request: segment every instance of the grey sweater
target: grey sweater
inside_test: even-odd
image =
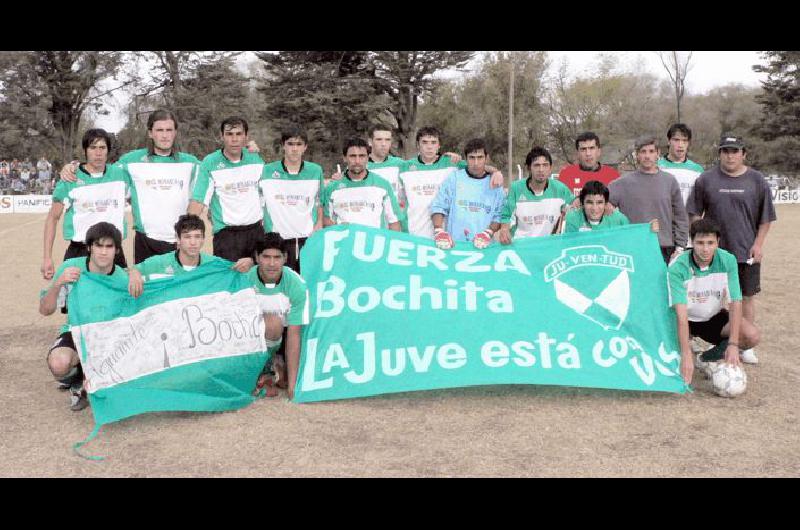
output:
[[[660,170],[655,174],[647,174],[636,171],[627,173],[609,184],[610,202],[629,218],[631,223],[646,223],[654,219],[659,219],[660,230],[658,235],[660,247],[676,246],[686,247],[688,239],[688,218],[677,180],[669,173]]]

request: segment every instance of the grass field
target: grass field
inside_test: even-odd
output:
[[[298,405],[284,399],[261,400],[244,410],[224,413],[162,413],[139,416],[106,426],[86,452],[107,456],[105,462],[89,462],[72,453],[72,444],[85,438],[94,426],[89,409],[76,414],[68,409],[68,394],[57,391],[44,359],[64,317],[42,317],[37,312],[39,290],[47,285],[39,272],[44,214],[0,215],[3,281],[0,302],[0,385],[7,399],[0,411],[0,476],[62,477],[67,476],[139,477],[146,476],[608,476],[800,476],[800,429],[794,391],[800,387],[800,374],[795,349],[800,343],[800,266],[800,250],[792,227],[800,223],[800,205],[777,205],[778,219],[768,237],[762,274],[762,292],[757,298],[757,324],[762,328],[761,364],[748,367],[748,393],[732,401],[712,395],[709,382],[696,373],[693,394],[680,395],[536,386],[493,386],[399,394],[355,400]],[[62,257],[66,245],[57,238],[53,256]],[[132,260],[132,238],[125,242],[125,254]]]

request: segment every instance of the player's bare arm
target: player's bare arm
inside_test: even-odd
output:
[[[52,258],[52,252],[57,224],[63,212],[63,204],[59,202],[53,202],[45,222],[43,242],[43,260],[40,270],[44,279],[49,280],[53,278],[55,270]]]
[[[81,270],[77,267],[67,267],[64,271],[48,290],[45,295],[40,301],[39,311],[42,315],[47,316],[53,314],[57,308],[58,295],[63,285],[77,281],[80,276]]]

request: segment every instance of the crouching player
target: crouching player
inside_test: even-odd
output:
[[[140,296],[143,290],[144,281],[177,276],[190,272],[205,264],[215,261],[227,261],[222,258],[201,252],[205,239],[205,224],[199,216],[192,214],[185,214],[180,216],[174,226],[176,241],[176,251],[152,256],[129,268],[129,293],[134,297]],[[234,263],[231,268],[236,268]]]
[[[56,272],[49,288],[41,293],[39,312],[46,316],[53,314],[60,307],[64,307],[73,285],[84,273],[126,277],[126,273],[122,268],[115,265],[115,260],[122,251],[122,234],[112,223],[100,222],[87,229],[85,241],[89,252],[88,257],[76,257],[65,260]],[[61,334],[50,349],[47,356],[48,366],[62,389],[69,389],[71,394],[71,410],[80,411],[89,405],[83,385],[84,378],[78,354],[68,324],[61,327]]]
[[[273,397],[277,395],[277,390],[273,388],[273,383],[279,387],[287,388],[289,400],[293,398],[299,363],[301,327],[310,323],[309,296],[307,286],[301,276],[285,265],[287,256],[283,238],[275,232],[270,232],[256,243],[256,267],[252,268],[248,274],[259,298],[259,303],[266,325],[265,335],[269,349],[269,358],[265,371],[258,379],[256,393],[267,385],[267,396]],[[284,327],[287,327],[287,341],[285,351],[285,360],[276,354],[280,346]]]
[[[668,269],[671,304],[675,307],[681,353],[681,373],[687,383],[691,383],[694,367],[689,336],[696,336],[716,346],[710,350],[697,355],[698,367],[703,368],[706,363],[724,358],[724,362],[736,366],[740,363],[739,350],[756,346],[759,340],[759,330],[742,316],[742,296],[738,276],[738,267],[736,257],[719,247],[720,227],[715,221],[708,219],[699,219],[690,226],[690,239],[692,247],[686,250],[671,263]],[[729,309],[725,310],[722,303],[729,299]]]

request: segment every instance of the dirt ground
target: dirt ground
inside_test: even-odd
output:
[[[800,371],[794,350],[800,343],[800,313],[796,307],[800,292],[800,245],[792,227],[800,225],[800,205],[777,205],[778,219],[768,237],[762,274],[762,292],[757,298],[757,323],[762,329],[761,364],[747,367],[749,383],[746,395],[733,400],[714,397],[708,381],[695,374],[695,392],[685,396],[559,387],[493,386],[398,394],[345,401],[298,405],[281,398],[259,401],[244,410],[222,413],[161,413],[138,416],[104,427],[99,437],[89,444],[86,453],[106,456],[106,461],[92,462],[74,455],[71,444],[84,439],[94,427],[90,411],[70,412],[68,394],[58,391],[45,363],[45,355],[64,317],[38,315],[38,291],[46,285],[39,272],[44,214],[0,215],[1,264],[5,272],[0,303],[0,385],[6,398],[0,414],[0,476],[7,477],[172,477],[409,476],[413,477],[476,476],[574,477],[617,476],[655,477],[674,476],[800,476],[800,430],[795,392],[800,386]],[[65,247],[59,229],[54,255],[62,257]],[[126,255],[132,260],[132,237],[125,242]]]

